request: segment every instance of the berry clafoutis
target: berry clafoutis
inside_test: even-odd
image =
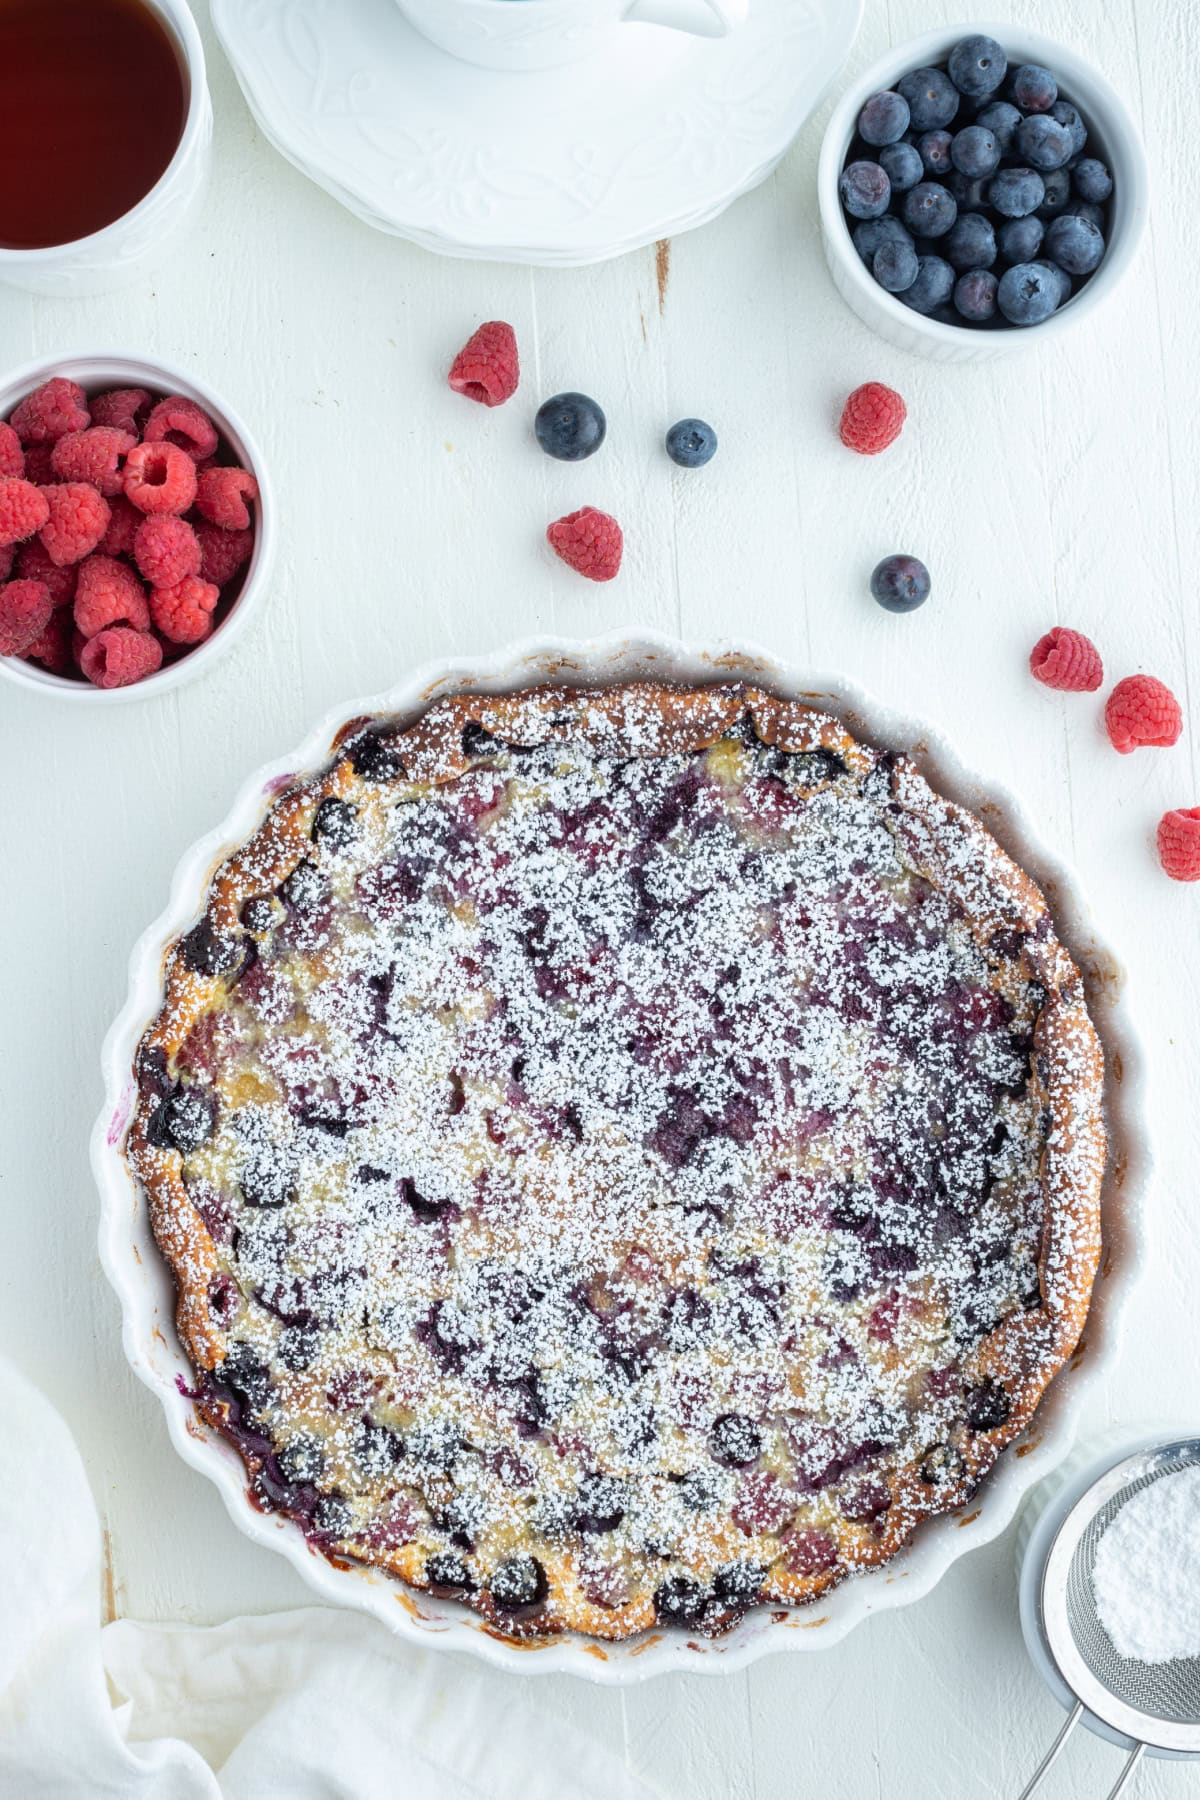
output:
[[[1039,65],[1010,66],[1004,47],[990,36],[974,34],[953,45],[944,67],[916,69],[864,102],[839,183],[839,195],[857,251],[878,285],[917,314],[967,329],[1030,328],[1060,311],[1101,266],[1109,243],[1115,180],[1090,138],[1082,111],[1061,95],[1054,73]]]

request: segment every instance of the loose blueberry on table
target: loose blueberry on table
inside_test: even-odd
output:
[[[377,1566],[480,1613],[505,1636],[579,1629],[614,1639],[662,1622],[689,1634],[717,1635],[762,1601],[801,1601],[893,1555],[922,1519],[962,1500],[1023,1422],[1079,1334],[1093,1265],[1046,1263],[1059,1222],[1087,1246],[1104,1162],[1097,1057],[1078,979],[1044,908],[975,820],[953,818],[906,759],[856,743],[831,717],[748,690],[638,687],[441,702],[413,727],[359,724],[326,771],[280,797],[258,834],[218,871],[205,912],[168,959],[165,1006],[141,1045],[131,1152],[175,1273],[202,1414],[240,1448],[258,1507],[291,1515],[317,1551]],[[1048,1135],[1068,1107],[1069,1143]]]
[[[978,33],[953,46],[946,67],[914,70],[863,105],[839,184],[839,195],[859,254],[880,286],[914,311],[943,323],[973,328],[1034,327],[1060,310],[1100,268],[1107,247],[1114,182],[1106,163],[1088,145],[1088,125],[1078,109],[1061,95],[1052,73],[1034,64],[1010,70],[1003,47],[994,40]]]

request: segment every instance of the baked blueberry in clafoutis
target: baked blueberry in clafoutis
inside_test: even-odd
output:
[[[1035,64],[1011,67],[1001,44],[976,33],[953,46],[944,68],[918,68],[865,102],[839,183],[840,199],[859,255],[879,285],[918,314],[968,328],[1038,325],[1060,310],[1098,270],[1106,253],[1114,180],[1089,136],[1088,121],[1060,91],[1052,71]]]

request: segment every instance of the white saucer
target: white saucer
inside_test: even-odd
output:
[[[535,73],[496,73],[472,67],[437,50],[408,25],[393,0],[211,0],[212,21],[263,132],[283,155],[367,223],[446,254],[529,263],[569,265],[600,261],[705,222],[769,175],[840,69],[857,32],[863,0],[751,0],[750,21],[728,40],[704,40],[646,25],[628,25],[615,32],[612,51],[575,67]]]

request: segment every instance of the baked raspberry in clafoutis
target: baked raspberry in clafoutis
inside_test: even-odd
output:
[[[209,638],[236,601],[254,548],[259,492],[254,474],[237,466],[216,425],[200,405],[186,397],[127,387],[88,395],[78,383],[57,376],[27,395],[0,426],[0,654],[19,656],[58,676],[110,688],[138,682]]]

